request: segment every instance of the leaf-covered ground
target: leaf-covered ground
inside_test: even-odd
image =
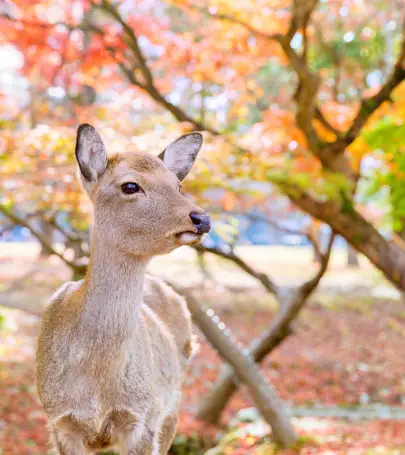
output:
[[[351,405],[372,402],[401,406],[405,401],[405,365],[402,354],[405,350],[405,309],[401,302],[359,296],[348,299],[327,294],[314,298],[302,314],[295,332],[284,344],[265,361],[264,370],[283,398],[296,405],[328,404]],[[38,318],[16,310],[2,310],[3,322],[1,331],[0,372],[0,445],[3,455],[17,455],[46,454],[48,437],[45,420],[36,397],[34,382],[34,359],[35,339],[38,329]],[[302,437],[301,446],[295,453],[306,454],[372,454],[385,453],[391,455],[405,453],[405,421],[386,421],[348,422],[330,419],[301,418],[294,420],[297,430]],[[193,417],[197,404],[218,375],[219,358],[201,338],[200,350],[191,366],[184,388],[184,397],[179,432],[188,435],[198,434],[216,437],[222,430],[199,421]],[[245,305],[237,304],[231,312],[229,306],[220,308],[221,317],[243,343],[267,328],[272,317],[271,305],[258,307],[248,301]],[[271,454],[274,448],[262,437],[247,434],[244,438],[236,439],[223,451],[227,454]],[[227,423],[239,410],[252,404],[246,391],[242,390],[232,399],[223,420]]]

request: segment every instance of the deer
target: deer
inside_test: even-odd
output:
[[[90,261],[85,277],[80,281],[64,283],[52,296],[42,317],[36,357],[36,380],[39,397],[47,418],[56,453],[62,455],[82,455],[112,450],[128,455],[166,455],[176,433],[182,385],[187,367],[196,345],[190,314],[185,300],[163,281],[146,273],[147,264],[154,256],[166,254],[183,245],[198,245],[211,228],[210,216],[181,192],[181,184],[192,167],[203,142],[203,136],[197,132],[187,133],[168,145],[160,155],[130,150],[109,155],[100,133],[89,124],[81,124],[77,131],[75,154],[81,182],[93,205],[93,219]]]

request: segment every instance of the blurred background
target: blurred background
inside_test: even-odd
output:
[[[212,215],[214,228],[201,248],[184,247],[152,262],[149,271],[184,287],[193,304],[192,311],[201,346],[187,374],[178,432],[171,453],[180,455],[341,454],[405,454],[405,307],[402,293],[405,289],[405,80],[404,0],[51,0],[0,0],[0,455],[50,454],[46,421],[39,404],[34,383],[34,356],[40,316],[48,299],[62,282],[83,277],[88,263],[91,207],[77,183],[74,156],[75,131],[80,122],[89,122],[101,131],[112,152],[133,147],[156,154],[180,134],[195,130],[204,132],[203,150],[183,189]],[[276,418],[286,415],[284,427],[271,430]],[[258,371],[252,363],[262,362]]]

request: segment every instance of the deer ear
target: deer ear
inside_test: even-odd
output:
[[[107,154],[105,145],[100,135],[95,128],[88,124],[82,124],[78,127],[75,153],[84,185],[88,190],[88,185],[96,182],[99,177],[104,173],[107,167]]]
[[[200,133],[190,133],[182,136],[167,146],[166,148],[159,156],[168,169],[172,171],[178,178],[181,182],[185,178],[191,169],[198,153],[202,145],[203,137]]]

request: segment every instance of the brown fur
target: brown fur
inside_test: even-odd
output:
[[[181,386],[187,362],[193,351],[193,343],[190,315],[184,300],[160,280],[145,274],[147,264],[152,256],[169,252],[182,244],[175,233],[194,230],[189,213],[202,211],[179,192],[179,183],[175,175],[166,168],[158,158],[142,153],[133,152],[109,158],[106,170],[94,181],[83,176],[94,176],[97,172],[82,170],[83,184],[94,202],[95,219],[93,233],[91,258],[88,272],[84,280],[65,284],[53,296],[43,317],[37,352],[37,382],[40,398],[49,420],[58,453],[68,455],[84,455],[108,448],[114,448],[124,455],[165,455],[169,449],[175,433]],[[120,184],[133,180],[142,187],[143,193],[128,196],[122,193]]]

